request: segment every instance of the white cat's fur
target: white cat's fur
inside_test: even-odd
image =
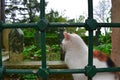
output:
[[[78,35],[74,33],[70,34],[71,33],[64,32],[64,38],[62,42],[62,47],[65,52],[65,61],[69,68],[72,69],[83,69],[88,63],[88,48],[86,44],[84,42],[82,38]],[[98,74],[94,76],[93,79],[94,80],[115,80],[115,75],[113,73],[105,72],[103,73],[96,73]],[[101,62],[97,59],[93,59],[93,64],[96,65],[97,68],[102,68],[107,67],[106,63],[105,62]],[[74,80],[88,80],[86,76],[83,74],[73,74],[73,76]]]

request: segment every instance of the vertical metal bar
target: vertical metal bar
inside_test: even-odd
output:
[[[45,0],[40,0],[40,19],[44,19],[45,17]]]
[[[42,31],[41,34],[41,42],[42,56],[42,68],[46,68],[46,48],[45,44],[46,46],[45,39],[45,31]],[[45,0],[40,0],[40,19],[44,19],[45,17]]]
[[[4,23],[5,21],[5,5],[4,7],[5,3],[5,0],[1,0],[1,19]]]
[[[89,39],[88,52],[88,66],[93,66],[93,30],[89,30],[89,37],[88,41]],[[92,80],[92,77],[88,77],[88,80]]]
[[[42,69],[46,69],[47,68],[46,61],[46,42],[45,38],[46,34],[45,36],[45,31],[42,31],[41,34],[41,43],[42,57]],[[40,19],[45,19],[45,0],[40,0]],[[47,80],[47,77],[42,77],[43,80]]]
[[[41,43],[42,55],[42,68],[45,69],[46,69],[46,43],[45,36],[45,32],[42,32],[41,35]]]
[[[5,0],[1,0],[0,4],[1,2],[0,9],[0,13],[1,11],[0,16],[0,20],[1,18],[0,23],[0,27],[2,27],[1,24],[2,26],[2,22],[5,22],[5,5],[4,7],[5,3]],[[2,63],[3,65],[2,60],[2,47],[3,45],[2,44],[3,40],[2,42],[3,35],[2,37],[3,33],[2,35],[3,31],[2,28],[0,28],[0,68],[2,69],[3,67]],[[2,74],[1,77],[1,79],[0,80],[5,80],[3,78],[5,77],[3,76],[4,74]],[[3,73],[2,70],[1,69],[1,74],[2,72]]]
[[[47,68],[46,61],[46,43],[45,36],[45,32],[44,30],[41,34],[41,44],[42,56],[42,69],[46,69]],[[42,80],[47,80],[47,77],[42,77]]]
[[[2,59],[2,29],[0,29],[0,64],[1,72],[0,73],[2,73],[2,76],[1,74],[0,76],[1,76],[0,79],[1,80],[5,80],[2,78],[4,78],[3,74],[4,75],[2,71],[3,66]],[[1,22],[0,24],[2,24]],[[2,27],[1,25],[0,27]]]
[[[88,19],[93,19],[93,0],[88,0]]]
[[[88,66],[93,66],[93,30],[89,30],[89,39],[88,52],[89,56],[88,54]],[[93,19],[93,0],[88,0],[88,19]],[[92,80],[92,77],[88,77],[88,80]],[[91,22],[91,24],[92,24],[92,23]],[[91,26],[90,25],[90,27],[91,27]]]
[[[0,30],[0,67],[2,67],[2,30]]]
[[[89,33],[89,37],[88,41],[89,39],[88,52],[89,52],[88,59],[88,66],[93,66],[93,30],[90,30]]]

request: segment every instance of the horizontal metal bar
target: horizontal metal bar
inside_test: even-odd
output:
[[[33,28],[37,26],[37,24],[35,23],[20,23],[8,24],[3,23],[2,26],[2,28]]]
[[[85,69],[51,69],[48,71],[52,74],[59,74],[72,73],[76,73],[74,74],[79,73],[85,73]]]
[[[39,25],[36,23],[19,23],[9,24],[3,23],[2,26],[2,28],[35,28]],[[54,23],[56,22],[52,22],[48,24],[48,27],[63,27],[61,28],[66,27],[86,27],[86,24],[84,23],[68,23],[58,22]],[[120,23],[97,23],[97,26],[100,27],[120,27]]]
[[[97,68],[97,72],[120,72],[120,68],[119,67],[116,67],[112,68]]]
[[[58,74],[71,73],[85,73],[85,69],[50,69],[49,72],[53,74]],[[120,72],[120,68],[119,67],[116,67],[112,68],[97,68],[97,72]]]
[[[39,25],[36,23],[21,23],[7,24],[3,23],[2,26],[2,28],[35,28]],[[85,23],[64,23],[60,22],[62,23],[58,22],[60,23],[56,22],[58,23],[53,22],[51,23],[50,24],[49,22],[48,27],[85,27],[86,26]]]
[[[84,70],[86,69],[49,69],[49,73],[52,74],[71,74],[71,73],[75,74],[80,73],[84,73],[84,75],[86,71]],[[37,72],[37,70],[27,69],[6,69],[6,73],[9,74],[36,74]],[[97,70],[97,74],[99,72],[120,72],[120,68],[118,67],[114,68],[99,68],[95,69]]]
[[[50,22],[48,26],[51,27],[85,27],[87,25],[84,23],[65,23],[55,22],[57,23],[53,22],[51,24]]]
[[[97,23],[97,26],[100,27],[120,27],[120,23]]]
[[[32,74],[36,73],[36,71],[29,69],[6,69],[6,73],[9,74]]]

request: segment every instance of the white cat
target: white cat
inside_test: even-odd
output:
[[[84,41],[83,40],[80,36],[74,33],[70,34],[71,33],[64,32],[64,38],[62,42],[62,48],[64,52],[65,50],[65,62],[68,66],[70,69],[83,69],[88,63],[88,48]],[[115,80],[115,75],[113,73],[107,72],[103,72],[105,73],[97,73],[93,78],[93,80]],[[97,68],[102,68],[107,67],[106,62],[102,62],[95,58],[93,60],[93,64],[96,65]],[[87,77],[88,76],[86,76],[82,73],[83,74],[79,73],[81,74],[72,74],[74,79],[75,80],[88,80]]]

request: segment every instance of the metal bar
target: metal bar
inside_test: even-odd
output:
[[[85,70],[83,69],[51,69],[48,71],[52,74],[63,74],[68,73],[66,74],[71,73],[75,73],[73,74],[81,73],[85,73]]]
[[[97,23],[97,26],[100,27],[120,27],[120,23]]]
[[[93,19],[93,0],[88,0],[88,19]]]
[[[40,0],[40,19],[45,19],[45,0]]]
[[[3,79],[4,77],[3,70],[2,66],[3,68],[2,57],[2,28],[0,31],[0,70],[1,68],[0,73],[0,80],[5,80]]]
[[[119,72],[120,71],[120,67],[115,67],[117,68],[114,67],[112,68],[97,68],[97,72]]]
[[[2,28],[36,28],[38,24],[34,23],[21,23],[7,24],[3,23],[2,26]],[[56,22],[58,23],[53,22],[51,23],[50,24],[49,22],[48,27],[84,27],[87,25],[84,23],[64,23]],[[97,26],[100,27],[120,27],[120,23],[97,23]]]
[[[37,26],[37,24],[35,23],[20,23],[8,24],[3,23],[2,26],[2,28],[36,28]]]
[[[35,72],[33,70],[29,69],[6,69],[6,73],[9,74],[35,74]]]
[[[45,37],[46,35],[45,31],[42,31],[41,34],[40,38],[41,36],[40,40],[41,38],[41,46],[42,58],[42,69],[45,69],[43,70],[47,69],[46,58],[46,41]],[[47,80],[47,77],[42,76],[42,80]]]
[[[90,29],[89,34],[88,41],[89,39],[88,48],[88,66],[93,66],[93,39],[94,41],[93,36],[93,30],[91,30]]]
[[[5,0],[1,0],[1,19],[4,23],[5,21]]]
[[[88,66],[93,66],[93,53],[92,55],[93,51],[93,30],[88,30],[89,32],[89,39],[88,52]],[[88,0],[88,19],[93,19],[93,0]],[[88,80],[93,80],[91,79],[93,78],[88,76]],[[91,27],[90,24],[89,27]],[[92,23],[91,22],[91,24],[92,24]]]
[[[0,30],[0,67],[2,67],[2,30]]]
[[[51,69],[48,71],[52,74],[58,74],[71,73],[85,73],[85,70],[83,69]],[[17,74],[21,73],[19,74],[34,74],[37,72],[35,70],[27,69],[6,69],[6,73],[11,74],[12,73]],[[120,71],[120,68],[118,67],[114,68],[97,68],[97,72],[115,72]]]
[[[58,23],[53,22],[51,23],[49,23],[48,27],[85,27],[87,25],[84,23],[64,23],[56,22]]]
[[[35,28],[39,25],[38,24],[34,23],[21,23],[7,24],[3,23],[2,26],[2,28]],[[60,23],[56,23],[52,22],[54,23],[50,23],[49,22],[48,27],[83,27],[87,25],[84,23],[62,23],[58,22]]]
[[[45,34],[45,30],[41,32],[41,43],[42,57],[42,69],[47,69],[46,60],[46,45]],[[40,0],[40,19],[45,19],[45,0]],[[42,78],[43,80],[47,80],[47,77],[42,76]],[[45,27],[42,25],[41,25],[41,26]]]
[[[47,67],[46,62],[46,43],[45,36],[45,32],[42,32],[41,35],[41,44],[42,56],[42,68],[45,69],[47,68],[46,65]]]

